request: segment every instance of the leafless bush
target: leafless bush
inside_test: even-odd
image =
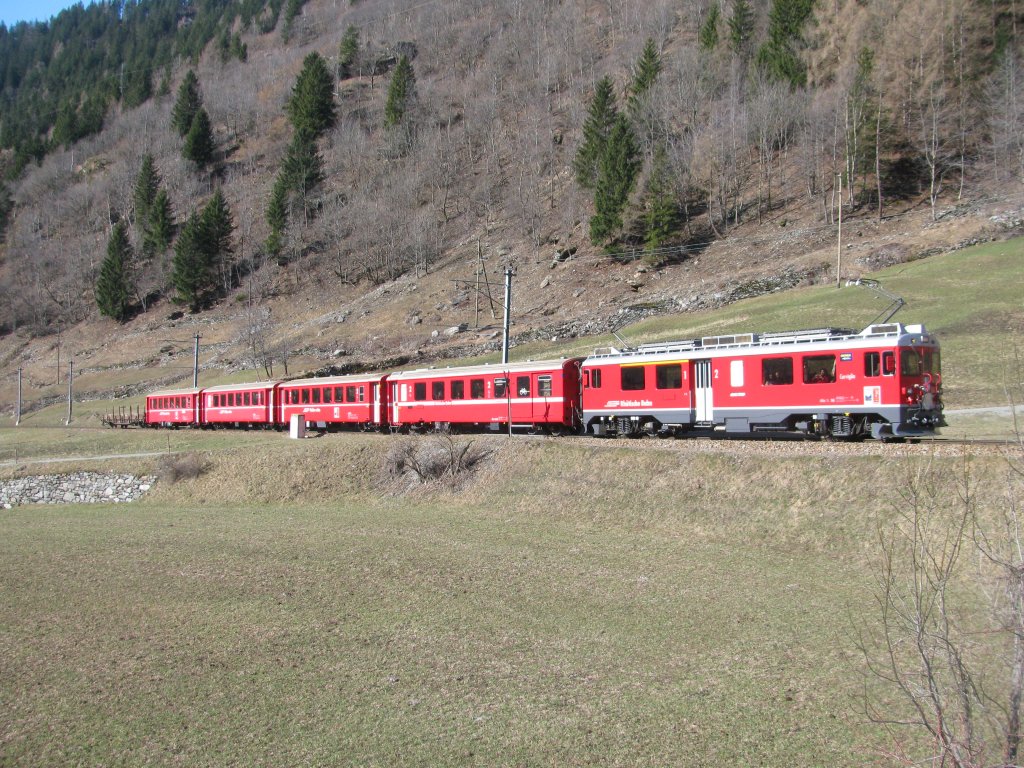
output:
[[[158,476],[169,484],[174,484],[181,480],[194,480],[207,472],[212,465],[208,458],[198,454],[191,453],[187,454],[169,454],[161,458],[158,464]]]
[[[471,440],[458,440],[447,434],[425,438],[407,438],[396,443],[388,452],[384,460],[384,471],[389,479],[410,479],[419,484],[436,483],[455,486],[473,472],[492,452]]]

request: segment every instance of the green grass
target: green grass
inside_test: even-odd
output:
[[[18,508],[0,516],[0,701],[0,764],[644,765],[862,765],[889,745],[884,734],[861,721],[856,702],[861,680],[848,626],[871,617],[872,531],[889,516],[889,500],[905,469],[887,453],[807,458],[779,453],[740,455],[714,449],[632,451],[616,446],[477,438],[494,452],[479,476],[457,493],[443,490],[399,496],[380,483],[388,437],[348,435],[211,455],[211,471],[193,482],[157,486],[146,502],[127,506]],[[287,466],[286,482],[267,469]]]

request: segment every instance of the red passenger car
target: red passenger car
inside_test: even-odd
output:
[[[577,429],[580,423],[578,407],[580,358],[559,360],[408,371],[390,374],[387,378],[390,390],[390,423],[402,430],[456,426],[484,427],[497,430],[509,427],[557,432]]]
[[[195,426],[202,423],[202,414],[201,389],[195,388],[170,390],[153,393],[146,397],[145,423],[150,426],[176,427],[181,426]]]
[[[789,431],[845,437],[871,436],[881,438],[927,434],[942,424],[939,347],[923,326],[892,323],[872,326],[859,333],[835,329],[713,337],[671,343],[643,345],[635,350],[598,352],[584,361],[582,407],[587,431],[600,435],[677,434],[695,430],[718,430],[734,433]]]
[[[294,414],[303,415],[308,423],[321,429],[332,429],[345,425],[364,428],[381,428],[386,426],[387,410],[387,376],[382,374],[368,374],[294,380],[282,384],[279,389],[280,405],[276,421],[286,425]]]
[[[276,402],[278,382],[267,382],[225,385],[207,388],[202,391],[204,413],[202,423],[206,426],[273,426]]]

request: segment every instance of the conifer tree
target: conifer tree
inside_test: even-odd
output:
[[[415,74],[411,64],[406,56],[402,55],[392,75],[389,85],[385,108],[385,127],[394,127],[402,123],[416,98],[416,87]]]
[[[652,250],[660,248],[670,236],[674,228],[677,214],[677,206],[672,190],[669,173],[667,153],[664,144],[659,144],[656,148],[652,161],[650,174],[646,185],[644,218],[645,228],[645,248]],[[647,258],[647,262],[657,266],[661,261],[660,257]]]
[[[132,252],[128,237],[127,228],[123,220],[115,225],[108,243],[107,254],[101,265],[95,291],[97,304],[101,314],[110,317],[120,323],[127,319],[130,307],[130,275]]]
[[[349,25],[346,30],[339,45],[338,74],[339,79],[347,79],[352,77],[354,73],[354,68],[358,58],[359,50],[359,31],[357,27]]]
[[[225,264],[233,253],[232,236],[234,225],[233,216],[220,188],[218,188],[201,213],[201,220],[204,248],[208,254],[210,264]]]
[[[175,224],[168,194],[165,190],[160,189],[150,206],[144,227],[142,249],[145,257],[150,258],[167,250],[170,245],[174,235]]]
[[[595,213],[590,222],[591,239],[594,244],[606,243],[622,229],[622,213],[636,182],[641,165],[637,141],[629,122],[624,115],[619,114],[616,118],[600,163],[600,169],[595,188]]]
[[[583,140],[573,161],[573,166],[578,183],[585,189],[593,189],[597,179],[600,166],[600,159],[617,116],[613,82],[610,77],[606,76],[598,82],[588,111],[588,115],[583,127]]]
[[[143,158],[134,188],[133,197],[136,220],[145,226],[152,205],[160,188],[161,179],[156,169],[152,155],[147,153]]]
[[[270,253],[275,255],[279,254],[283,246],[284,235],[288,225],[288,182],[283,172],[276,178],[266,213],[266,219],[271,231],[266,243],[266,248]]]
[[[698,39],[701,49],[708,51],[712,51],[717,47],[719,40],[719,31],[718,27],[721,13],[717,2],[712,2],[708,10],[706,18],[699,31]]]
[[[323,170],[323,162],[314,140],[308,137],[304,133],[297,131],[294,135],[283,165],[282,174],[288,189],[297,193],[302,198],[304,214],[308,210],[307,199],[309,195],[324,179]]]
[[[743,57],[747,56],[754,29],[754,20],[753,11],[748,0],[734,0],[732,14],[728,20],[730,48],[737,55]]]
[[[202,244],[202,229],[198,213],[193,211],[181,230],[175,245],[175,254],[172,265],[171,282],[177,292],[177,299],[189,305],[191,311],[198,311],[202,305],[205,292],[204,287],[208,281],[207,275],[208,271]]]
[[[327,129],[334,125],[336,115],[333,94],[333,79],[325,61],[319,53],[315,51],[305,57],[303,67],[294,86],[286,108],[290,119],[296,132],[303,132],[314,138],[318,137]]]
[[[5,184],[0,184],[0,242],[4,242],[6,235],[6,230],[10,220],[10,215],[13,211],[14,205],[8,189]]]
[[[183,156],[194,163],[200,168],[207,166],[213,159],[214,141],[211,124],[206,110],[201,107],[194,117],[183,147]]]
[[[196,115],[203,106],[198,79],[194,71],[189,69],[179,87],[177,98],[172,111],[172,125],[178,132],[180,136],[184,137],[189,133]]]
[[[757,61],[758,67],[769,77],[778,81],[789,82],[794,88],[806,84],[806,67],[797,55],[795,48],[802,36],[802,30],[813,10],[813,0],[774,0],[769,15],[768,39],[758,52]]]
[[[630,113],[635,115],[644,97],[652,87],[661,69],[661,59],[653,39],[648,38],[637,62],[634,68],[632,81],[629,90],[628,106]]]

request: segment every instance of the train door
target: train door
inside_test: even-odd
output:
[[[371,396],[372,410],[370,422],[377,425],[382,423],[382,406],[380,394],[380,386],[378,382],[373,382],[371,385]]]
[[[512,412],[511,416],[514,423],[519,424],[533,423],[533,399],[536,383],[530,374],[518,374],[513,379],[515,389],[512,394]]]
[[[712,367],[711,360],[696,360],[694,364],[693,374],[695,419],[695,423],[709,423],[713,421],[713,408]]]
[[[544,423],[561,420],[556,413],[553,413],[552,391],[553,387],[551,374],[534,374],[534,398],[532,408],[534,423]]]

